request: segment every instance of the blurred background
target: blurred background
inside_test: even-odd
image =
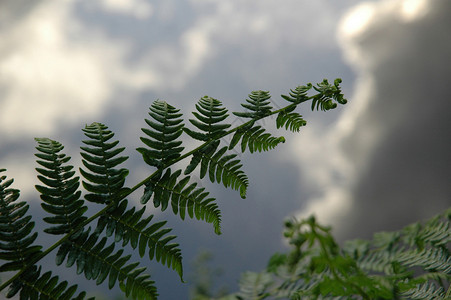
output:
[[[8,169],[7,176],[15,179],[14,187],[21,190],[21,200],[29,201],[34,221],[43,226],[36,185],[34,137],[47,137],[60,141],[76,166],[80,166],[81,128],[95,121],[104,123],[112,129],[130,157],[125,166],[132,171],[126,183],[131,187],[152,172],[134,149],[142,145],[139,139],[148,108],[154,100],[161,99],[182,110],[185,120],[189,119],[198,99],[205,95],[218,99],[231,111],[238,111],[252,89],[271,91],[273,106],[283,106],[280,96],[298,85],[341,77],[348,104],[327,113],[310,111],[309,104],[301,108],[308,125],[298,134],[273,131],[276,136],[284,135],[288,140],[274,151],[251,156],[241,155],[250,183],[247,199],[241,199],[235,191],[202,181],[217,199],[223,215],[222,236],[216,236],[211,225],[193,220],[181,222],[178,218],[148,207],[147,213],[155,214],[157,219],[168,219],[183,253],[186,275],[195,272],[205,253],[213,253],[208,262],[222,271],[215,284],[235,291],[241,271],[263,269],[272,253],[285,250],[281,233],[284,219],[291,216],[304,217],[313,213],[325,224],[332,225],[339,240],[354,238],[370,238],[375,231],[399,229],[409,223],[431,217],[447,208],[451,202],[451,0],[381,0],[377,1],[289,0],[234,0],[224,1],[202,0],[79,0],[49,1],[1,0],[0,5],[0,167]],[[180,283],[176,273],[156,263],[143,261],[156,283],[162,299],[187,299],[192,282]],[[118,291],[86,282],[71,269],[60,268],[53,271],[97,294],[112,298]],[[37,242],[47,245],[56,239],[41,234]],[[128,200],[139,205],[140,194],[136,193]],[[226,120],[232,123],[238,120],[232,115]],[[187,141],[185,148],[192,149],[195,145]],[[275,119],[267,119],[264,124],[269,126]],[[44,266],[55,258],[50,256]]]

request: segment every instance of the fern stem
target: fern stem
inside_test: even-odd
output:
[[[190,156],[198,151],[207,145],[211,141],[207,141],[194,149],[184,154],[177,158],[170,161],[166,164],[160,169],[156,171],[146,178],[137,184],[125,193],[119,200],[121,200],[129,195],[149,181],[161,170],[166,168]],[[283,108],[271,112],[266,115],[253,119],[234,128],[229,130],[218,136],[214,139],[219,139],[224,137],[250,124],[251,123],[279,113],[282,111],[287,110],[293,107],[297,106],[297,104],[290,104]],[[313,100],[313,96],[308,98]]]
[[[63,237],[48,248],[39,255],[26,266],[19,271],[7,281],[0,285],[0,291],[4,290],[8,286],[27,270],[58,247],[67,240],[68,240],[71,235],[80,230],[96,219],[105,214],[108,209],[109,209],[117,203],[125,198],[152,179],[155,176],[162,170],[190,156],[204,147],[211,141],[208,141],[179,157],[168,162],[159,169],[123,193],[119,195],[119,197],[110,203],[101,210],[89,218],[82,222],[76,227],[66,234]],[[223,133],[215,138],[216,139],[222,138],[252,123],[279,113],[285,110],[293,109],[299,104],[293,103],[279,109],[268,113],[262,116],[255,118]],[[311,100],[315,97],[312,96],[307,99]]]
[[[346,286],[346,282],[340,277],[335,268],[330,257],[323,239],[319,237],[319,234],[317,233],[315,224],[310,224],[312,233],[316,236],[319,243],[321,249],[325,257],[325,258],[329,265],[329,268],[333,275],[335,279],[336,280],[340,282],[342,286]],[[367,299],[369,300],[371,299],[367,294],[361,287],[356,284],[355,284],[350,281],[347,282],[354,287],[362,297],[363,299]]]

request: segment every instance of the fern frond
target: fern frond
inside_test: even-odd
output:
[[[209,223],[213,224],[216,233],[220,234],[221,213],[216,203],[214,198],[206,197],[210,194],[203,188],[197,188],[197,183],[193,183],[187,186],[190,180],[189,175],[180,180],[178,179],[181,174],[181,169],[171,174],[171,170],[168,168],[162,177],[154,178],[146,184],[145,193],[141,201],[144,205],[153,195],[153,201],[155,208],[160,206],[163,212],[168,206],[170,200],[173,213],[179,215],[183,221],[187,213],[190,218],[195,218],[199,220],[204,220]]]
[[[145,119],[145,121],[150,128],[142,128],[142,130],[148,137],[140,137],[141,141],[150,148],[138,147],[137,151],[141,153],[145,162],[151,166],[160,168],[170,161],[179,157],[184,148],[185,147],[181,147],[182,142],[177,140],[183,132],[184,123],[182,119],[178,119],[182,116],[179,109],[177,109],[163,101],[156,100],[152,104],[149,113],[153,120]]]
[[[440,248],[430,248],[428,249],[407,251],[398,256],[399,261],[409,266],[417,266],[421,267],[426,270],[431,271],[437,271],[442,272],[446,274],[451,274],[451,257],[448,251],[444,249]]]
[[[434,218],[426,224],[419,234],[418,239],[420,239],[426,243],[429,243],[435,246],[444,246],[451,242],[451,235],[450,220],[443,221],[439,218]]]
[[[248,272],[243,273],[239,282],[240,291],[237,295],[237,299],[250,300],[254,300],[263,299],[269,296],[270,294],[268,290],[271,286],[273,284],[273,280],[271,274],[264,272],[260,273]]]
[[[96,280],[97,285],[101,284],[108,278],[108,288],[113,288],[118,280],[122,290],[126,293],[126,296],[132,295],[134,299],[138,299],[138,295],[143,299],[156,299],[157,295],[156,288],[153,281],[149,279],[150,275],[142,274],[146,268],[137,268],[140,263],[133,263],[126,265],[132,255],[123,255],[123,248],[112,254],[115,248],[114,243],[105,247],[108,238],[104,237],[99,241],[97,232],[90,234],[90,229],[71,236],[69,241],[62,244],[57,253],[57,265],[62,264],[66,259],[66,267],[70,267],[76,264],[78,274],[84,273],[85,277],[89,280]]]
[[[239,117],[250,118],[255,119],[263,117],[267,115],[271,112],[272,107],[269,100],[271,97],[268,91],[258,90],[260,91],[252,91],[249,95],[249,99],[245,99],[247,103],[240,105],[248,110],[247,112],[233,112],[233,114]]]
[[[194,170],[199,164],[201,165],[200,172],[200,179],[204,178],[208,171],[211,182],[223,183],[226,188],[230,186],[232,188],[239,191],[242,198],[245,198],[247,189],[249,183],[246,174],[241,169],[242,166],[239,159],[235,159],[237,154],[224,155],[228,148],[227,146],[223,147],[217,151],[216,150],[220,143],[219,139],[207,145],[194,153],[191,161],[185,170],[184,174],[188,174]]]
[[[241,139],[241,151],[244,153],[247,147],[251,153],[256,152],[268,151],[275,148],[279,143],[284,143],[285,139],[283,136],[279,137],[274,137],[269,133],[267,133],[265,129],[260,126],[255,126],[248,129],[246,128],[242,128],[237,130],[231,140],[228,150],[232,150]]]
[[[184,174],[188,174],[194,170],[199,164],[201,165],[200,172],[200,179],[204,178],[208,171],[210,181],[219,183],[222,181],[225,187],[231,187],[236,190],[239,190],[241,198],[245,198],[248,182],[246,174],[239,168],[243,167],[238,159],[233,159],[237,156],[236,154],[224,155],[227,150],[227,146],[216,151],[221,141],[214,141],[194,153],[191,161],[185,170]]]
[[[398,246],[390,251],[376,250],[369,251],[368,254],[362,257],[358,261],[358,266],[362,269],[368,271],[372,271],[379,272],[387,274],[394,274],[398,272],[397,268],[399,267],[398,260],[399,255],[404,251],[404,248]]]
[[[426,272],[426,273],[416,276],[412,282],[418,283],[422,283],[430,281],[430,282],[434,281],[439,282],[448,282],[451,280],[451,276],[450,274],[446,274],[442,272]]]
[[[282,98],[286,100],[295,104],[299,104],[308,100],[310,99],[307,95],[308,91],[313,87],[311,83],[306,84],[308,85],[300,86],[302,85],[298,86],[294,89],[290,89],[289,96],[287,95],[281,95]]]
[[[295,112],[289,112],[281,111],[278,115],[276,121],[276,125],[278,129],[284,126],[287,131],[288,129],[293,132],[299,132],[301,127],[305,126],[307,123],[302,117],[302,116]]]
[[[52,273],[49,271],[41,275],[41,267],[33,266],[25,272],[11,284],[6,297],[10,298],[16,295],[20,290],[20,298],[25,300],[30,299],[32,300],[37,299],[62,300],[81,300],[85,299],[86,292],[80,292],[77,296],[73,297],[77,289],[77,285],[73,285],[67,288],[68,283],[67,281],[59,282],[58,276],[52,276]],[[94,298],[90,298],[90,300],[94,300]]]
[[[127,205],[127,201],[123,199],[120,204],[107,212],[106,214],[99,218],[95,232],[100,235],[104,230],[107,237],[115,235],[115,242],[122,241],[122,247],[124,247],[129,243],[134,250],[139,246],[139,253],[142,258],[148,250],[149,259],[154,259],[169,268],[175,269],[183,281],[183,272],[181,251],[176,243],[168,243],[176,237],[174,236],[165,236],[171,229],[159,229],[165,225],[165,222],[161,222],[150,224],[153,218],[153,214],[146,218],[142,218],[145,208],[135,211],[134,207],[126,211]]]
[[[183,130],[191,137],[198,140],[203,141],[208,141],[214,139],[214,137],[225,133],[225,129],[229,128],[232,125],[228,124],[219,124],[223,121],[229,116],[225,107],[222,107],[222,103],[216,99],[206,96],[205,96],[200,99],[196,105],[197,112],[193,112],[193,115],[197,118],[188,120],[196,127],[203,132],[199,132],[193,131],[185,127]]]
[[[30,206],[24,202],[18,202],[19,194],[19,190],[10,188],[14,179],[6,180],[6,175],[0,175],[0,259],[6,262],[0,266],[0,272],[15,271],[28,266],[33,259],[41,253],[41,246],[33,244],[39,233],[32,233],[35,223],[31,221],[31,216],[26,214]],[[4,169],[0,169],[0,173],[7,171]]]
[[[373,239],[373,245],[378,248],[385,249],[391,251],[393,247],[396,247],[401,239],[401,233],[396,231],[394,232],[378,232],[374,234]]]
[[[76,227],[87,218],[82,215],[86,212],[87,207],[83,205],[84,201],[80,199],[81,193],[78,189],[79,185],[79,177],[74,176],[73,166],[65,164],[71,159],[61,152],[64,147],[59,142],[51,140],[47,138],[36,138],[38,145],[36,148],[40,153],[34,154],[41,159],[36,162],[45,168],[36,168],[37,172],[41,174],[36,177],[46,186],[38,185],[34,186],[41,194],[40,198],[45,202],[40,205],[47,212],[55,216],[49,217],[45,217],[44,221],[50,224],[56,224],[58,225],[44,229],[44,232],[51,234],[66,234]]]
[[[330,84],[326,78],[320,83],[313,87],[320,94],[313,96],[312,102],[311,109],[315,110],[321,109],[322,111],[326,111],[337,107],[337,102],[341,104],[346,104],[347,100],[345,99],[343,94],[339,85],[342,81],[339,78],[335,80],[333,85]]]
[[[91,193],[85,194],[85,199],[91,202],[108,204],[116,199],[121,192],[125,190],[124,185],[126,176],[130,172],[124,168],[119,169],[114,168],[127,160],[128,156],[116,156],[126,148],[116,148],[119,141],[108,142],[113,138],[114,134],[106,125],[99,123],[93,123],[83,129],[84,133],[89,139],[82,142],[88,146],[80,147],[84,152],[81,151],[82,161],[87,170],[80,168],[81,175],[88,181],[83,181],[83,187]]]
[[[433,283],[426,283],[418,285],[417,286],[417,287],[401,293],[402,296],[407,297],[414,300],[416,299],[420,300],[425,299],[445,299],[445,292],[443,288],[442,287],[438,287]]]

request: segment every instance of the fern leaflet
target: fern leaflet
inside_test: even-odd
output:
[[[339,84],[341,83],[341,79],[336,79],[333,85],[330,84],[326,78],[322,82],[313,87],[313,88],[320,93],[313,97],[311,108],[312,110],[316,109],[317,110],[320,108],[323,112],[337,107],[337,104],[333,100],[341,104],[346,104],[347,101],[341,91]]]
[[[425,242],[423,243],[428,243],[432,245],[439,246],[446,245],[451,242],[451,230],[449,222],[442,221],[438,218],[434,218],[426,224],[418,234],[417,238]]]
[[[250,128],[244,127],[237,130],[231,140],[230,144],[228,148],[229,150],[233,149],[236,145],[241,139],[241,151],[244,153],[247,147],[251,153],[256,152],[268,151],[275,148],[279,143],[284,143],[286,139],[282,136],[277,138],[266,132],[266,130],[260,126],[255,126]]]
[[[99,123],[93,123],[87,126],[83,129],[84,133],[89,139],[82,142],[88,146],[80,147],[84,152],[80,153],[83,158],[82,162],[86,169],[80,168],[81,175],[88,181],[83,181],[83,187],[91,193],[85,194],[85,199],[92,202],[104,204],[108,204],[116,199],[121,192],[125,191],[124,185],[126,176],[130,173],[126,168],[118,169],[114,168],[128,159],[124,156],[116,156],[126,148],[115,148],[120,141],[108,142],[115,135],[106,125]]]
[[[290,89],[289,95],[281,95],[282,98],[296,105],[306,101],[310,99],[307,95],[308,91],[313,87],[311,83],[307,83],[309,84],[302,86],[298,86],[294,89]]]
[[[268,290],[273,283],[271,274],[263,272],[262,273],[246,272],[241,276],[240,282],[240,291],[237,295],[237,298],[243,300],[254,300],[263,299],[269,296]]]
[[[194,153],[190,163],[185,170],[184,174],[188,174],[191,172],[200,164],[200,179],[204,178],[208,171],[210,181],[219,183],[222,182],[225,187],[230,187],[239,191],[242,198],[245,198],[247,188],[249,183],[246,174],[241,169],[242,166],[239,159],[235,159],[236,154],[224,155],[228,147],[223,147],[217,151],[216,150],[220,143],[219,139],[207,145]]]
[[[145,162],[151,166],[160,168],[170,161],[179,157],[184,148],[181,146],[182,142],[177,140],[183,132],[183,120],[178,118],[182,116],[179,110],[170,105],[165,102],[156,100],[151,106],[149,113],[153,120],[145,119],[145,121],[150,128],[143,128],[141,129],[148,137],[140,137],[141,141],[150,148],[138,147],[137,151],[141,153]]]
[[[449,251],[441,248],[428,248],[430,249],[417,250],[413,250],[401,253],[398,258],[400,262],[409,266],[419,266],[426,270],[431,271],[438,271],[447,274],[451,275],[451,256],[449,255]]]
[[[36,185],[36,189],[41,193],[41,198],[44,203],[41,203],[41,207],[47,212],[55,216],[49,217],[45,217],[43,220],[50,224],[58,224],[43,231],[50,234],[63,234],[68,233],[75,228],[87,218],[83,215],[88,208],[84,205],[84,201],[80,199],[81,191],[78,191],[79,183],[79,177],[74,177],[73,166],[64,164],[69,161],[70,157],[60,153],[64,147],[58,142],[45,138],[39,138],[35,140],[39,143],[36,148],[40,153],[35,154],[38,158],[43,159],[36,162],[44,168],[36,168],[37,172],[41,174],[37,178],[46,186]]]
[[[61,300],[81,300],[85,299],[86,292],[81,292],[75,297],[73,297],[77,289],[77,285],[73,285],[67,288],[68,283],[65,281],[58,283],[58,276],[52,276],[52,273],[49,271],[41,275],[41,267],[33,266],[24,273],[16,280],[12,283],[6,297],[10,298],[16,295],[20,290],[20,299],[32,299],[30,300],[38,299]],[[89,298],[89,300],[94,300],[94,298]]]
[[[8,262],[6,262],[0,266],[0,272],[15,271],[28,266],[35,257],[41,253],[41,246],[33,245],[38,235],[38,232],[32,233],[35,223],[31,221],[31,216],[25,216],[30,206],[24,202],[17,202],[19,195],[19,190],[11,188],[10,187],[14,179],[6,180],[6,176],[0,174],[0,259]],[[6,171],[5,169],[0,169],[0,173]]]
[[[208,141],[214,139],[214,137],[225,133],[225,129],[229,128],[232,125],[228,124],[218,124],[228,117],[227,110],[225,107],[222,107],[222,103],[216,99],[206,96],[205,96],[200,99],[196,105],[197,112],[193,112],[193,115],[197,118],[188,120],[196,127],[204,133],[200,132],[193,131],[185,127],[184,130],[189,136],[195,139],[202,141]]]
[[[419,285],[415,288],[402,293],[402,296],[409,297],[409,299],[421,300],[424,299],[445,299],[445,293],[443,288],[441,287],[437,287],[435,284],[431,283],[426,283]]]
[[[106,214],[99,218],[95,233],[99,234],[105,231],[106,236],[109,237],[114,234],[115,242],[122,241],[122,247],[125,247],[129,242],[133,249],[139,248],[139,253],[142,258],[148,249],[148,255],[150,260],[155,259],[162,264],[177,271],[181,279],[183,278],[182,255],[177,243],[168,243],[176,237],[174,236],[165,236],[171,229],[160,229],[167,222],[159,222],[152,224],[150,223],[153,218],[153,214],[146,218],[142,218],[145,208],[135,211],[134,207],[128,210],[126,210],[128,204],[126,200],[122,200],[118,206],[111,209]]]
[[[257,90],[259,91],[252,91],[249,95],[249,99],[245,99],[247,103],[240,105],[248,110],[247,112],[233,112],[233,114],[239,117],[249,118],[256,119],[261,118],[268,115],[271,111],[272,107],[269,100],[271,97],[268,91]]]
[[[161,178],[152,178],[150,182],[146,186],[145,193],[141,201],[144,205],[153,195],[153,202],[155,207],[161,207],[162,211],[166,210],[170,201],[173,212],[179,215],[183,220],[187,213],[190,218],[196,217],[199,220],[204,220],[209,223],[213,224],[216,233],[220,234],[220,228],[221,216],[220,211],[216,203],[214,198],[207,198],[209,193],[205,191],[205,188],[197,188],[197,183],[193,183],[187,186],[190,179],[189,175],[180,180],[177,180],[181,174],[181,170],[172,173],[169,167]]]
[[[143,296],[139,299],[156,299],[157,295],[156,289],[154,285],[154,281],[149,280],[150,275],[146,274],[141,274],[146,268],[137,268],[139,263],[132,263],[124,266],[129,260],[132,255],[123,255],[123,248],[113,254],[114,248],[114,244],[104,247],[108,238],[104,237],[98,242],[98,235],[95,231],[92,235],[89,230],[80,232],[70,237],[70,241],[63,244],[59,249],[57,255],[57,264],[62,264],[66,259],[66,267],[70,267],[76,264],[78,274],[84,273],[85,277],[89,280],[96,280],[97,285],[103,283],[108,276],[108,285],[110,289],[115,286],[116,282],[119,281],[120,286],[127,296],[132,295],[134,299],[138,299],[138,295]]]
[[[295,112],[291,112],[281,111],[278,115],[276,121],[276,125],[278,129],[284,126],[287,131],[288,129],[293,132],[299,132],[301,127],[305,126],[307,123],[302,117],[302,116]]]

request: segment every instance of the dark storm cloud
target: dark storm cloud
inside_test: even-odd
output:
[[[348,232],[352,231],[356,235],[367,234],[376,230],[385,230],[398,228],[410,222],[423,219],[440,212],[451,205],[451,92],[449,85],[451,74],[451,37],[448,32],[451,27],[451,1],[428,1],[429,10],[427,15],[411,22],[403,22],[393,15],[382,16],[361,35],[357,42],[363,51],[374,57],[375,62],[370,71],[374,77],[374,93],[366,110],[357,120],[355,130],[342,144],[351,161],[368,129],[378,128],[381,132],[377,143],[371,153],[352,191],[354,200],[352,216],[346,223]],[[391,50],[387,53],[383,52],[385,47]]]
[[[340,237],[369,237],[376,231],[398,229],[412,222],[430,217],[451,205],[451,92],[449,85],[451,74],[451,37],[448,32],[451,27],[451,1],[382,1],[373,3],[371,17],[364,27],[344,42],[345,49],[360,77],[355,88],[359,90],[351,100],[360,106],[360,112],[342,115],[352,127],[337,144],[343,151],[342,155],[351,167],[348,184],[341,187],[352,201],[342,203],[348,207],[347,212],[336,218],[334,222]],[[411,6],[423,2],[423,6],[415,15],[415,7]],[[325,203],[320,209],[329,210]]]

